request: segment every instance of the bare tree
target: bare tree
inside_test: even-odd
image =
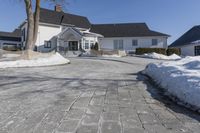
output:
[[[27,37],[25,45],[26,45],[26,49],[28,50],[32,50],[34,49],[37,38],[38,30],[40,15],[40,8],[41,0],[24,0],[26,9],[27,19],[28,26],[27,33]],[[43,0],[46,2],[54,2],[52,3],[57,4],[61,3],[63,4],[67,1],[65,0]],[[31,9],[33,8],[33,2],[35,2],[35,10]]]

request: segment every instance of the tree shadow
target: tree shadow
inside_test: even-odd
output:
[[[139,71],[137,78],[138,80],[143,82],[147,87],[146,89],[151,95],[151,97],[159,101],[164,104],[164,106],[175,112],[179,114],[182,114],[198,121],[199,123],[200,121],[200,117],[199,113],[183,106],[182,106],[176,102],[174,101],[166,95],[165,96],[165,92],[164,89],[159,87],[159,86],[155,84],[155,82],[150,79],[150,78],[145,75],[144,75],[140,72]]]

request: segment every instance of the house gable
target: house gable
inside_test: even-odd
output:
[[[188,31],[184,34],[178,39],[171,44],[170,47],[180,47],[186,45],[191,45],[191,43],[195,41],[200,40],[200,24],[199,26],[195,26]]]
[[[62,12],[57,12],[55,11],[42,8],[41,7],[40,16],[40,21],[41,23],[45,23],[59,25],[68,25],[77,27],[82,28],[88,29],[92,26],[91,25],[88,19],[85,17],[71,14]]]

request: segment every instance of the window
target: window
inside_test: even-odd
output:
[[[94,41],[90,41],[90,46],[93,47],[94,47],[95,43],[94,45]]]
[[[152,45],[158,45],[158,40],[156,39],[152,39]]]
[[[195,46],[195,56],[199,56],[200,54],[200,46]]]
[[[115,40],[113,41],[114,45],[114,49],[117,50],[123,50],[123,40]]]
[[[78,41],[69,41],[68,45],[69,43],[69,50],[72,51],[78,51]]]
[[[138,40],[132,40],[132,46],[138,46]]]
[[[44,48],[51,48],[51,41],[45,41]]]
[[[26,32],[25,27],[22,31],[23,42],[24,41],[26,40],[26,34],[25,30]]]
[[[85,40],[85,49],[89,49],[89,40]]]

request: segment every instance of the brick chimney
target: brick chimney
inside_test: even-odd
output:
[[[62,10],[62,6],[58,4],[55,6],[55,11],[57,12],[61,12]]]

